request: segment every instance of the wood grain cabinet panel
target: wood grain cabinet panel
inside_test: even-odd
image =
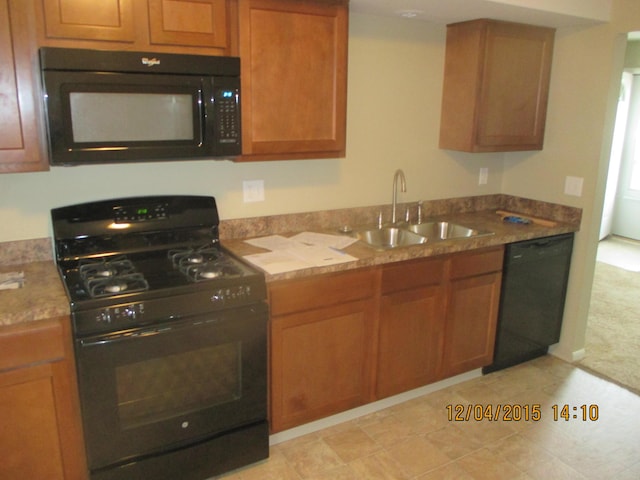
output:
[[[227,0],[148,0],[149,14],[150,41],[152,44],[187,45],[203,47],[225,48],[227,44],[227,10],[226,6]]]
[[[77,389],[69,317],[34,322],[25,325],[5,326],[0,329],[0,449],[2,453],[0,464],[0,479],[11,479],[84,480],[88,477],[81,427],[79,399]]]
[[[493,358],[502,274],[503,249],[499,248],[471,254],[461,254],[453,257],[452,277],[448,285],[447,306],[444,335],[443,378],[466,372],[490,364]]]
[[[242,108],[244,160],[337,157],[344,156],[346,137],[346,103],[348,12],[346,2],[274,0],[239,0],[239,41],[242,72],[243,104]]]
[[[364,404],[371,400],[375,335],[377,331],[375,288],[377,275],[372,269],[328,275],[307,279],[280,282],[270,285],[271,322],[270,327],[270,423],[272,432],[277,432]]]
[[[0,464],[0,479],[35,479],[64,480],[64,474],[61,447],[58,437],[58,425],[53,380],[53,373],[50,363],[22,370],[0,373],[0,428],[0,447],[3,453],[3,460]]]
[[[117,42],[135,42],[133,5],[133,0],[103,0],[97,1],[75,0],[41,0],[43,4],[46,36],[52,38],[95,40]]]
[[[47,170],[48,165],[41,149],[41,138],[38,122],[39,105],[35,77],[36,71],[31,64],[36,50],[32,4],[24,0],[0,0],[0,173],[5,173]]]
[[[444,316],[444,277],[446,261],[441,257],[404,262],[382,268],[382,295],[380,305],[379,338],[378,345],[376,388],[376,397],[381,398],[423,386],[435,380],[439,372],[441,363]]]
[[[555,29],[493,20],[482,19],[448,25],[447,36],[440,136],[440,148],[470,152],[541,150],[543,146]]]
[[[272,319],[271,394],[271,430],[277,432],[364,404],[369,401],[373,329],[373,310],[371,302],[359,301]]]

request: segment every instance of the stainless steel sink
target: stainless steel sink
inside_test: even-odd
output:
[[[389,249],[398,247],[422,244],[427,243],[428,239],[421,235],[412,232],[404,228],[390,227],[383,227],[381,228],[376,228],[356,231],[355,234],[358,239],[378,249]]]
[[[473,237],[484,235],[489,235],[493,233],[488,231],[478,230],[461,225],[444,221],[439,221],[435,222],[429,222],[417,224],[411,224],[406,227],[412,232],[427,238],[430,242],[437,241],[441,241],[451,239]]]

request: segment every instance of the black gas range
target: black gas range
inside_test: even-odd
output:
[[[176,478],[199,480],[268,457],[268,428],[266,418],[266,328],[268,316],[264,275],[235,257],[220,244],[218,232],[219,219],[215,198],[203,196],[152,196],[106,200],[52,209],[52,220],[57,264],[70,301],[81,405],[91,480],[170,479]]]

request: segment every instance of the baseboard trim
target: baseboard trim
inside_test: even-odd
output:
[[[583,348],[575,351],[571,351],[567,352],[559,347],[558,349],[558,344],[549,347],[549,354],[550,354],[564,361],[571,363],[578,362],[586,357],[586,350]]]

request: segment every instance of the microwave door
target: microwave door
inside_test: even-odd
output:
[[[52,165],[133,162],[139,161],[205,157],[211,156],[213,139],[207,132],[206,102],[209,95],[206,79],[198,77],[164,75],[158,76],[139,74],[111,74],[45,71],[46,105],[51,161]]]

